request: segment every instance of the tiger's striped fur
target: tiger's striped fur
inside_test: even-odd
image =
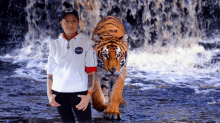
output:
[[[126,73],[127,54],[128,50],[127,35],[124,28],[123,23],[116,17],[112,16],[108,16],[100,20],[95,29],[92,36],[92,40],[95,41],[95,47],[97,56],[98,64],[97,68],[98,70],[96,74],[96,80],[93,93],[92,102],[93,108],[97,109],[97,110],[101,111],[105,110],[105,117],[111,119],[120,119],[121,115],[119,111],[119,105],[121,104],[125,104],[125,102],[122,96],[122,95]],[[106,101],[101,88],[102,84],[106,82],[107,81],[111,82],[110,83],[111,89],[109,99]]]

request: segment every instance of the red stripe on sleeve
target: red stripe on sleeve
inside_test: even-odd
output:
[[[86,72],[89,73],[94,72],[92,71],[97,72],[97,67],[85,67]]]

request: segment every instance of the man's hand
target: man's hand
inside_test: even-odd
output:
[[[81,98],[81,102],[77,105],[76,106],[77,109],[80,110],[84,111],[87,107],[90,101],[91,97],[88,93],[87,95],[79,95],[77,96]]]
[[[50,103],[52,107],[57,107],[62,106],[60,104],[55,101],[55,99],[56,95],[54,94],[50,95],[52,96],[48,96],[49,100]]]

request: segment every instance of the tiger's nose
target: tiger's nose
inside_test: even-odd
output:
[[[109,69],[109,71],[113,74],[117,69],[116,68],[113,68]]]

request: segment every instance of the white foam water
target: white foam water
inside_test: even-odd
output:
[[[27,77],[37,81],[45,81],[46,75],[45,71],[46,69],[47,63],[48,47],[48,43],[53,40],[49,37],[41,40],[40,39],[35,41],[34,43],[32,42],[29,43],[31,44],[24,44],[23,48],[21,49],[14,50],[11,54],[7,54],[3,57],[2,58],[10,60],[13,60],[13,62],[11,63],[18,64],[22,67],[16,69],[14,72],[15,74],[11,76],[14,77]],[[39,45],[36,45],[37,41],[38,42],[40,41]]]
[[[206,93],[216,88],[219,88],[220,86],[219,82],[220,78],[218,71],[220,71],[220,61],[212,64],[210,62],[217,53],[220,53],[220,49],[205,50],[203,46],[195,45],[189,48],[178,47],[174,48],[170,48],[166,52],[156,53],[148,52],[147,50],[143,51],[144,50],[129,51],[128,57],[127,70],[127,76],[125,81],[125,85],[139,86],[141,90],[145,90],[154,89],[159,87],[170,86],[184,87],[193,88],[197,94],[201,92]],[[45,55],[44,47],[53,39],[47,38],[41,41],[41,45],[37,48],[38,52],[34,51],[35,44],[30,45],[19,50],[18,51],[18,55],[14,56],[8,54],[0,58],[6,61],[11,60],[15,64],[21,64],[21,67],[16,69],[12,77],[27,77],[37,81],[46,81],[46,75],[45,71],[47,67],[47,57],[44,57]],[[139,79],[143,81],[135,83],[131,82],[135,79]],[[198,88],[206,88],[205,90]]]
[[[148,52],[138,51],[133,51],[129,52],[128,59],[128,75],[126,79],[125,85],[141,86],[141,90],[145,90],[154,89],[160,87],[169,86],[186,87],[194,89],[196,93],[207,93],[216,89],[216,88],[220,88],[220,74],[217,72],[220,71],[220,62],[211,63],[211,61],[215,55],[220,53],[220,49],[205,50],[203,46],[195,45],[193,47],[187,48],[180,47],[168,49],[170,50],[161,54]],[[132,83],[132,78],[137,79],[141,79],[143,83]],[[135,74],[132,73],[136,70]],[[204,87],[206,89],[200,89]]]

